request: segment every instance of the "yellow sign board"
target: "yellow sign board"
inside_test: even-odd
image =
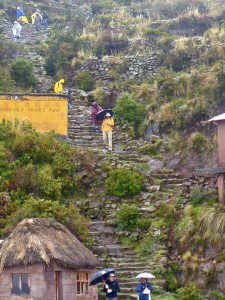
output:
[[[22,120],[26,120],[32,123],[37,130],[41,132],[46,132],[53,131],[59,134],[67,135],[68,121],[68,104],[67,100],[63,97],[50,95],[25,95],[21,96],[11,95],[0,95],[0,120],[5,120],[14,121],[15,119]]]

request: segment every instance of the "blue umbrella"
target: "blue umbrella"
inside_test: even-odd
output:
[[[90,284],[89,284],[90,286],[99,284],[100,283],[103,281],[105,281],[109,275],[109,274],[114,273],[115,273],[115,270],[112,268],[107,268],[109,269],[104,269],[97,272],[91,277]]]

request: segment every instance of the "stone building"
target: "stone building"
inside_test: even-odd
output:
[[[62,225],[50,219],[31,219],[20,222],[10,236],[0,245],[0,265],[1,269],[0,288],[0,300],[7,300],[97,300],[98,298],[96,287],[89,287],[89,281],[90,277],[96,268],[97,262],[95,256],[80,242]]]

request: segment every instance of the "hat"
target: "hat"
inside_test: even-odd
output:
[[[21,7],[17,7],[17,10],[21,9],[19,8]]]
[[[114,277],[116,275],[114,273],[110,273],[109,276],[110,277]]]
[[[106,116],[107,117],[111,117],[111,114],[110,113],[106,113],[105,117]]]

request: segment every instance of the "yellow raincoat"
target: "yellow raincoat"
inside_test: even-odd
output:
[[[32,24],[34,25],[35,24],[35,20],[36,16],[37,13],[35,11],[35,13],[31,15]]]
[[[62,93],[63,89],[63,85],[65,81],[63,80],[65,79],[61,79],[61,80],[55,83],[54,88],[54,92],[57,93]]]
[[[114,122],[113,118],[105,118],[102,123],[102,130],[103,132],[107,132],[112,131],[115,123]]]
[[[27,17],[26,16],[23,16],[22,15],[21,20],[23,23],[24,24],[28,24],[29,23]]]
[[[35,20],[38,15],[40,18],[40,19],[44,19],[43,18],[39,12],[36,12],[31,15],[31,19],[33,26],[35,24]]]

